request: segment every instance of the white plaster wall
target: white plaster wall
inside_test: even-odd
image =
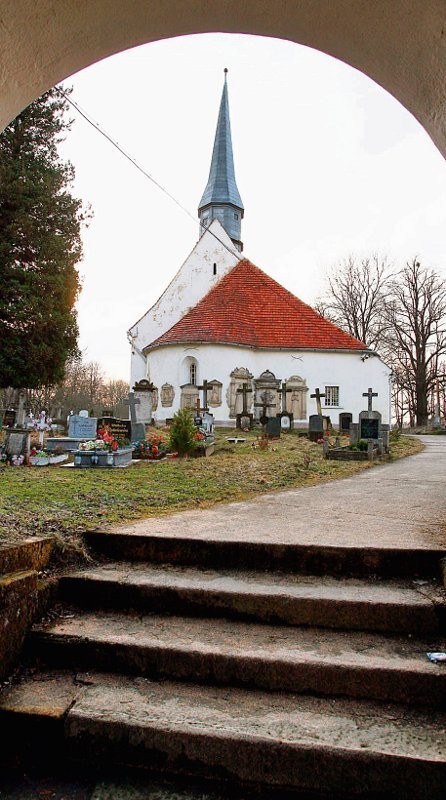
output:
[[[389,423],[390,369],[375,355],[362,362],[361,352],[347,353],[299,351],[256,350],[237,346],[219,345],[179,346],[159,347],[148,355],[150,378],[159,389],[165,383],[171,383],[175,389],[175,397],[173,407],[163,409],[160,403],[154,417],[160,422],[173,416],[180,406],[180,386],[188,382],[184,367],[184,360],[188,357],[196,358],[198,366],[198,384],[215,379],[221,381],[223,385],[221,406],[212,410],[217,422],[235,424],[235,420],[229,421],[229,409],[226,402],[226,392],[232,371],[237,367],[246,367],[257,379],[262,372],[269,370],[280,380],[286,380],[297,374],[305,380],[308,387],[307,402],[307,416],[317,413],[316,401],[309,396],[317,386],[322,393],[326,385],[340,386],[340,407],[322,407],[323,413],[329,415],[334,426],[338,424],[340,412],[350,412],[356,422],[360,411],[367,409],[367,399],[361,395],[370,387],[379,394],[373,401],[373,408],[381,412],[383,423]]]
[[[203,234],[186,260],[159,299],[128,331],[132,341],[131,372],[130,378],[131,386],[137,381],[150,376],[147,370],[146,360],[142,351],[144,347],[152,342],[168,330],[205,296],[212,287],[240,261],[241,257],[218,220],[214,220],[207,231]],[[216,264],[216,275],[214,275],[214,264]]]

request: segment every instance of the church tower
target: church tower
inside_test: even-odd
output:
[[[239,251],[243,251],[243,245],[241,239],[241,221],[244,215],[244,207],[235,180],[229,111],[227,81],[227,68],[224,69],[225,77],[218,118],[211,164],[208,182],[199,205],[198,212],[200,223],[200,236],[215,218],[217,218]]]

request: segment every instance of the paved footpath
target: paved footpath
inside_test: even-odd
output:
[[[218,505],[208,509],[186,511],[112,528],[119,533],[144,533],[197,538],[304,544],[322,543],[330,546],[400,548],[446,548],[446,436],[421,436],[425,449],[421,453],[373,468],[344,479],[332,481],[325,484],[263,495],[250,501]]]

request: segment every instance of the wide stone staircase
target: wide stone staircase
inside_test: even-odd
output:
[[[146,533],[130,535],[98,532],[87,535],[95,564],[60,579],[58,604],[29,634],[21,674],[0,694],[0,732],[7,734],[0,751],[0,766],[34,768],[53,764],[82,774],[138,776],[140,793],[106,792],[96,797],[126,797],[162,800],[234,798],[444,798],[446,790],[446,664],[431,662],[426,653],[444,651],[445,609],[440,550],[306,545],[186,536],[152,535],[149,522]]]

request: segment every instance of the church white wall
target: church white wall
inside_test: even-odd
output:
[[[146,360],[142,352],[143,348],[167,331],[204,297],[212,287],[237,264],[241,257],[220,223],[216,219],[201,237],[190,254],[157,302],[131,327],[128,333],[132,343],[130,386],[146,377]]]
[[[176,390],[173,407],[162,408],[160,403],[153,417],[160,422],[173,416],[180,406],[180,386],[188,382],[188,366],[192,358],[197,362],[197,383],[201,386],[203,379],[222,381],[222,406],[212,409],[217,422],[235,424],[235,420],[230,420],[226,394],[231,372],[237,367],[246,367],[257,379],[263,371],[269,370],[281,381],[297,375],[306,380],[307,388],[307,416],[317,413],[316,401],[309,397],[317,386],[322,393],[326,386],[339,386],[339,407],[326,407],[322,404],[323,413],[329,416],[335,426],[339,421],[339,412],[351,412],[355,422],[361,410],[367,409],[367,399],[361,395],[370,387],[379,394],[373,401],[373,408],[381,412],[383,423],[389,423],[390,369],[376,356],[371,356],[363,362],[360,352],[351,353],[261,350],[225,345],[203,345],[188,347],[179,345],[159,348],[148,354],[148,377],[160,389],[164,383],[172,384]]]

